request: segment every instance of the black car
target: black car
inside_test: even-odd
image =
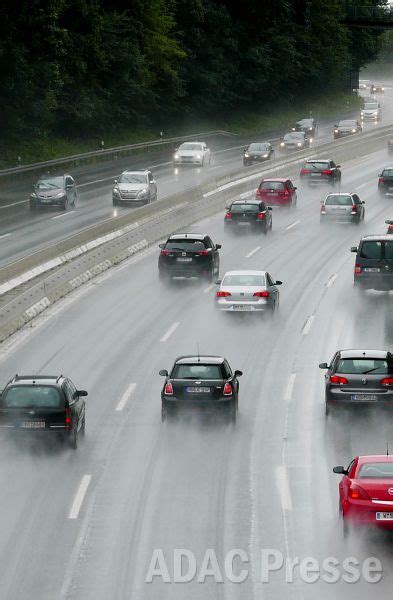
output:
[[[266,206],[266,204],[262,201],[256,199],[254,200],[238,200],[233,202],[227,209],[224,220],[224,226],[226,230],[238,230],[246,228],[256,231],[260,231],[266,234],[272,229],[272,208]]]
[[[274,150],[272,144],[269,142],[261,142],[259,143],[252,143],[244,149],[243,162],[244,166],[249,166],[254,163],[263,162],[270,159],[274,154]]]
[[[340,165],[336,165],[332,159],[309,159],[311,160],[306,160],[300,172],[300,179],[306,181],[310,184],[329,183],[333,186],[341,181],[341,174]]]
[[[362,126],[360,122],[356,120],[350,119],[352,120],[340,120],[337,125],[334,126],[334,139],[336,139],[347,136],[362,132]]]
[[[393,240],[391,235],[381,234],[383,235],[369,235],[361,238],[358,247],[352,247],[350,251],[356,253],[356,257],[354,271],[354,284],[359,290],[371,289],[388,291],[393,289]]]
[[[214,244],[209,235],[198,233],[178,233],[170,235],[166,242],[158,245],[161,249],[158,265],[159,271],[159,276],[162,281],[167,281],[174,277],[203,277],[212,282],[218,277],[219,271],[219,263],[220,259],[219,254],[220,244]]]
[[[77,448],[79,433],[85,434],[85,402],[83,398],[88,393],[83,390],[78,390],[70,379],[63,376],[27,375],[23,376],[15,375],[13,379],[7,383],[0,396],[0,431],[6,431],[13,434],[30,434],[36,436],[40,434],[51,434],[61,438],[75,449]]]
[[[314,118],[305,118],[296,122],[292,128],[292,131],[301,131],[306,132],[308,136],[315,137],[317,130],[317,124]]]
[[[393,167],[388,167],[383,169],[379,175],[378,186],[378,191],[380,195],[384,196],[388,193],[393,193]]]
[[[182,411],[201,412],[213,412],[224,413],[232,422],[236,422],[238,406],[238,399],[239,385],[238,378],[243,373],[237,370],[233,372],[228,362],[224,357],[216,356],[200,356],[190,355],[177,358],[170,373],[166,370],[160,370],[159,374],[166,378],[161,394],[162,408],[162,422]]]
[[[386,405],[393,406],[393,356],[390,352],[378,350],[342,350],[336,352],[330,364],[322,363],[318,367],[326,369],[325,380],[325,399],[326,415],[330,412],[331,408],[340,406],[367,405],[377,406]]]
[[[33,191],[29,198],[30,210],[35,210],[39,207],[54,206],[66,211],[69,206],[75,206],[77,198],[77,189],[74,179],[69,175],[65,174],[60,176],[42,176],[33,187]]]

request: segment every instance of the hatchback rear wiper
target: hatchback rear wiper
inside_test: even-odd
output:
[[[373,371],[377,371],[380,367],[376,367],[376,368],[371,369],[361,373],[362,375],[372,373]]]
[[[171,250],[167,249],[170,251],[177,251],[186,252],[188,251],[189,252],[193,250],[185,250],[182,248],[174,247],[176,248],[169,249]]]

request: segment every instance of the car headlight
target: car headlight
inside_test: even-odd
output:
[[[383,87],[381,89],[383,92],[385,88]]]
[[[137,194],[139,195],[143,195],[147,194],[148,190],[148,188],[144,188]]]
[[[37,194],[34,192],[32,193],[31,194],[32,199],[33,198],[37,198]]]
[[[196,159],[199,160],[202,158],[201,155],[196,155]]]
[[[296,131],[296,128],[294,127],[292,127],[292,131]]]
[[[312,131],[313,128],[311,127],[310,126],[309,131]]]
[[[313,138],[309,138],[309,139],[310,144],[313,140]]]
[[[268,154],[265,154],[264,153],[263,158],[267,158],[268,156]]]
[[[245,153],[244,156],[244,157],[249,158],[250,157],[249,153]]]
[[[285,145],[284,141],[283,143],[282,141],[280,144],[281,147],[284,147]]]
[[[356,129],[352,129],[352,132],[355,133],[356,131]]]
[[[340,131],[337,129],[335,129],[334,132],[337,133]]]
[[[120,193],[120,192],[119,188],[115,187],[114,189],[113,187],[113,194],[119,195]]]
[[[174,157],[174,159],[179,159],[179,155],[177,154],[175,154]]]
[[[62,197],[66,195],[66,192],[64,191],[62,191],[56,194],[56,198],[58,198]]]
[[[299,141],[297,144],[298,147],[301,147],[302,145],[301,141],[300,143]]]

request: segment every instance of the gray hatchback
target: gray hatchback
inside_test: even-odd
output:
[[[320,211],[320,222],[323,223],[330,221],[352,222],[359,224],[362,219],[363,221],[365,214],[364,201],[361,201],[358,195],[354,193],[333,193],[328,195],[322,203]]]
[[[326,414],[329,414],[330,409],[335,406],[344,405],[350,406],[356,404],[378,406],[388,405],[393,407],[393,356],[389,351],[375,350],[341,350],[336,352],[330,364],[322,363],[318,367],[327,370],[325,377],[325,390]]]

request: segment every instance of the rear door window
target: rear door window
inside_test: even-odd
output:
[[[360,251],[360,257],[362,258],[380,260],[382,257],[382,242],[378,241],[366,241],[362,243]]]
[[[345,196],[331,195],[326,198],[325,204],[327,205],[344,206],[348,206],[352,205],[352,197],[350,196]]]

